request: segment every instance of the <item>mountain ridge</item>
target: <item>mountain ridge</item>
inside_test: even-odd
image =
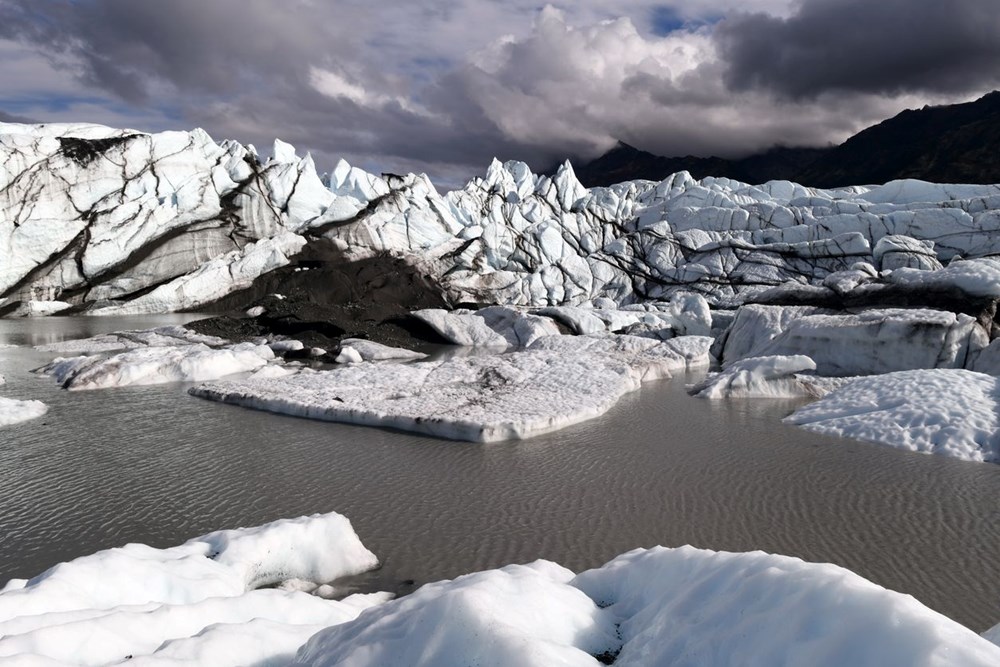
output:
[[[672,173],[687,171],[696,179],[710,176],[731,178],[748,183],[761,183],[773,180],[788,180],[808,186],[829,188],[910,178],[938,182],[988,184],[1000,182],[1000,162],[995,157],[1000,150],[1000,91],[994,91],[972,102],[909,109],[859,132],[838,146],[815,148],[777,146],[741,159],[690,156],[665,158],[620,142],[604,155],[578,166],[574,165],[577,176],[583,185],[591,187],[638,179],[660,180]]]

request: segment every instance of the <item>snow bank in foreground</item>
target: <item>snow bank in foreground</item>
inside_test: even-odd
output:
[[[622,395],[638,388],[642,381],[667,377],[694,364],[708,363],[708,339],[697,338],[701,346],[685,345],[680,338],[665,342],[629,336],[578,337],[554,336],[537,340],[528,350],[508,354],[393,365],[357,364],[342,368],[275,379],[254,379],[206,384],[190,389],[194,395],[247,407],[318,419],[398,428],[449,438],[485,442],[534,436],[599,416],[612,407]],[[693,348],[703,351],[698,359]]]
[[[35,372],[52,376],[67,389],[82,390],[183,381],[205,381],[243,372],[254,371],[263,367],[275,356],[268,346],[245,343],[220,349],[212,348],[202,344],[146,347],[115,354],[109,357],[93,356],[82,356],[65,359],[59,358]]]
[[[30,400],[26,401],[0,397],[0,426],[7,426],[30,420],[45,415],[48,409],[47,405],[39,401]],[[0,384],[3,384],[3,377],[0,375]]]
[[[1000,461],[1000,420],[999,415],[1000,381],[995,377],[959,369],[931,369],[899,372],[861,378],[790,415],[785,421],[817,432],[875,442],[913,451],[945,455],[971,461]]]
[[[817,398],[822,392],[805,378],[800,378],[797,374],[808,371],[815,371],[816,365],[812,359],[806,356],[779,356],[755,357],[744,359],[732,364],[722,372],[710,375],[702,382],[691,388],[690,393],[698,397],[712,399],[735,398],[793,398],[802,397]]]
[[[300,592],[253,589],[293,578],[324,582],[377,567],[377,558],[363,546],[347,519],[337,513],[278,521],[257,528],[218,531],[165,550],[134,543],[63,563],[30,580],[12,580],[0,593],[0,656],[32,655],[73,664],[109,664],[140,656],[195,658],[216,656],[220,660],[204,660],[200,664],[245,664],[263,660],[287,661],[302,642],[317,629],[354,618],[366,606],[385,600],[384,596],[332,602]],[[249,630],[255,634],[255,642],[245,642]]]
[[[674,549],[656,548],[625,553],[601,568],[583,573],[570,583],[607,609],[620,625],[622,648],[614,664],[618,667],[643,667],[651,665],[807,665],[811,667],[903,665],[933,667],[998,664],[1000,650],[968,629],[921,605],[914,598],[884,589],[843,568],[759,552],[743,553],[710,552],[689,547]]]
[[[317,582],[362,572],[378,565],[344,517],[333,513],[277,522],[258,528],[216,532],[165,550],[135,544],[66,562],[28,581],[14,580],[0,591],[0,658],[22,658],[22,664],[234,665],[297,665],[301,667],[444,667],[464,665],[542,667],[557,665],[594,667],[612,658],[618,667],[750,665],[977,667],[1000,664],[1000,647],[907,596],[891,592],[837,566],[762,553],[724,553],[686,547],[638,549],[579,575],[548,561],[503,567],[430,584],[396,601],[387,594],[354,595],[337,602],[289,589],[308,587],[293,578]],[[284,580],[290,584],[276,589],[252,590]]]
[[[806,563],[798,559],[756,552],[741,554],[659,547],[626,553],[602,567],[577,576],[552,563],[540,561],[527,566],[511,566],[425,586],[410,596],[373,608],[355,620],[317,633],[298,653],[295,665],[313,667],[394,665],[400,667],[476,665],[534,667],[557,665],[595,667],[608,658],[618,667],[750,665],[826,667],[904,665],[910,667],[981,666],[998,664],[1000,649],[964,627],[924,607],[912,597],[891,592],[835,565]]]

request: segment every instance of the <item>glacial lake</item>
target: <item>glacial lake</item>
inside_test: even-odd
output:
[[[0,581],[35,575],[58,562],[131,541],[169,547],[206,532],[333,510],[348,516],[364,542],[384,563],[380,570],[348,583],[356,589],[409,590],[414,585],[509,563],[549,558],[577,571],[600,565],[619,553],[641,546],[686,544],[728,551],[762,550],[842,565],[888,588],[906,593],[979,632],[1000,620],[1000,466],[961,462],[811,434],[779,422],[796,404],[779,401],[708,402],[685,395],[685,377],[645,385],[602,418],[529,440],[479,445],[267,414],[192,398],[182,384],[71,393],[28,371],[54,357],[26,346],[113,331],[182,323],[193,315],[152,318],[62,318],[0,321],[0,342],[23,346],[0,350],[1,396],[40,399],[51,406],[46,417],[0,430]]]

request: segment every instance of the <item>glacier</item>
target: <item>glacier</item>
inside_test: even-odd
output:
[[[248,528],[218,531],[163,550],[135,543],[61,563],[29,580],[12,580],[0,589],[0,657],[14,665],[255,665],[440,667],[450,665],[595,665],[609,664],[643,667],[654,664],[863,666],[982,667],[1000,662],[1000,648],[984,637],[929,609],[911,597],[887,590],[839,566],[760,552],[726,553],[690,547],[635,549],[580,575],[547,560],[484,571],[426,584],[398,600],[388,593],[353,594],[341,599],[327,582],[378,567],[378,558],[363,545],[346,517],[332,512]]]
[[[525,163],[492,161],[484,175],[451,192],[440,193],[424,174],[374,175],[341,161],[327,174],[289,144],[276,140],[268,157],[234,141],[216,142],[202,130],[150,134],[89,124],[0,125],[0,316],[60,314],[129,315],[222,307],[266,327],[284,322],[291,332],[236,344],[209,336],[173,350],[170,340],[133,341],[113,336],[53,352],[78,355],[47,368],[70,389],[151,382],[215,380],[236,373],[253,373],[254,393],[241,400],[287,411],[400,426],[441,413],[429,401],[426,414],[371,405],[316,407],[310,398],[285,406],[265,384],[331,382],[325,371],[314,375],[270,357],[264,346],[281,355],[342,362],[354,374],[380,377],[365,361],[399,362],[420,357],[369,337],[367,327],[298,340],[294,332],[306,326],[289,303],[314,298],[340,306],[391,298],[395,281],[433,295],[407,317],[452,344],[517,355],[560,336],[622,335],[663,341],[712,336],[711,354],[725,372],[699,390],[704,396],[819,395],[840,385],[826,380],[925,369],[952,369],[1000,375],[997,314],[1000,285],[1000,185],[929,184],[915,179],[821,190],[783,181],[755,184],[676,173],[660,182],[636,181],[589,189],[579,184],[568,161],[549,175],[534,174]],[[501,427],[485,418],[423,419],[445,432],[529,434],[561,421],[553,415]],[[817,367],[809,378],[754,359],[808,357]],[[400,365],[392,371],[431,377],[435,374]],[[563,423],[606,410],[591,405]],[[205,391],[203,395],[233,399],[234,391]],[[911,446],[920,451],[937,451],[926,443]]]
[[[38,314],[64,307],[100,314],[157,313],[196,309],[249,289],[265,275],[296,269],[304,252],[321,248],[330,261],[348,263],[387,255],[405,259],[454,307],[466,303],[525,307],[575,306],[601,298],[619,306],[669,298],[676,294],[701,294],[712,307],[736,307],[779,285],[809,286],[829,298],[876,286],[907,294],[930,285],[993,298],[1000,296],[1000,269],[993,258],[1000,249],[1000,186],[942,185],[913,181],[822,190],[781,181],[752,185],[722,178],[693,179],[684,171],[659,182],[635,181],[604,188],[583,188],[568,162],[550,176],[534,174],[524,163],[493,161],[486,173],[460,189],[440,195],[425,175],[377,176],[340,162],[330,174],[319,174],[311,156],[299,157],[294,148],[278,140],[266,160],[252,147],[229,141],[215,142],[202,130],[148,134],[93,125],[50,124],[42,126],[1,123],[0,132],[0,250],[0,297],[4,311]]]

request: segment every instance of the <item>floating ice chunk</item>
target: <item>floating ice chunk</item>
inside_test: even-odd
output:
[[[819,374],[830,376],[853,376],[922,368],[960,368],[988,343],[986,332],[968,315],[928,309],[871,309],[856,313],[822,314],[814,310],[791,307],[752,306],[741,308],[732,326],[722,339],[724,366],[749,357],[805,355],[815,360]]]
[[[229,375],[256,370],[266,365],[275,356],[268,346],[245,343],[222,349],[214,349],[202,344],[164,347],[160,346],[140,348],[116,354],[109,357],[85,356],[68,359],[59,358],[35,372],[52,376],[68,390],[88,390],[123,386],[211,380]]]
[[[369,610],[353,623],[336,626],[318,633],[299,651],[295,665],[314,667],[391,665],[398,667],[478,665],[490,666],[549,667],[556,665],[599,665],[592,655],[608,653],[619,644],[613,617],[605,613],[583,592],[567,584],[574,574],[552,563],[542,561],[527,565],[513,565],[427,585],[405,597]]]
[[[971,461],[1000,461],[1000,403],[1000,381],[995,377],[960,369],[929,369],[898,372],[861,378],[790,415],[785,421],[816,432],[869,441],[918,452],[938,454]]]
[[[356,349],[352,347],[343,347],[335,360],[335,363],[342,364],[348,364],[363,363],[364,359],[360,352]]]
[[[285,377],[298,373],[301,368],[294,366],[288,366],[280,364],[269,364],[253,372],[249,377],[251,379],[269,379]]]
[[[7,426],[31,420],[43,416],[48,411],[48,406],[42,402],[33,400],[18,400],[4,397],[0,397],[0,426]],[[3,377],[0,375],[0,385],[3,385]]]
[[[282,353],[298,351],[304,349],[304,344],[298,340],[291,339],[289,340],[281,340],[268,343],[269,347],[276,353]]]
[[[506,349],[509,345],[506,339],[488,326],[483,318],[474,316],[472,311],[464,310],[448,311],[441,309],[423,309],[410,314],[429,325],[440,335],[454,344],[464,346]]]
[[[392,365],[362,364],[275,380],[249,380],[203,384],[189,390],[193,395],[252,408],[324,420],[393,427],[449,438],[483,442],[529,437],[559,429],[604,414],[626,393],[637,389],[642,381],[669,377],[672,371],[683,370],[693,363],[663,342],[629,336],[583,337],[555,336],[539,339],[528,350],[506,354]]]
[[[245,313],[248,317],[253,318],[259,317],[265,313],[266,309],[262,306],[255,306],[248,309]]]
[[[489,327],[502,336],[511,348],[526,347],[542,337],[562,334],[558,327],[551,319],[523,311],[519,309],[501,306],[492,306],[476,311],[475,316],[483,319]]]
[[[620,623],[621,650],[614,662],[617,667],[647,667],[651,665],[803,665],[813,667],[880,667],[891,664],[918,667],[982,666],[1000,664],[1000,650],[965,627],[929,609],[910,596],[889,591],[843,568],[760,552],[742,553],[712,552],[687,546],[674,549],[659,547],[625,553],[600,568],[579,574],[570,584],[586,593]]]
[[[361,543],[346,517],[332,513],[276,522],[255,528],[215,532],[166,550],[135,544],[104,551],[59,565],[30,580],[0,590],[0,656],[30,655],[80,664],[107,664],[133,657],[218,656],[226,644],[234,652],[220,662],[200,664],[238,664],[287,658],[307,637],[321,627],[353,619],[367,604],[363,599],[341,604],[297,592],[254,589],[295,577],[322,582],[371,570],[378,561]],[[258,639],[240,647],[241,628],[259,631]],[[370,604],[383,601],[385,596],[367,599]]]
[[[797,374],[807,371],[815,371],[816,363],[807,356],[782,356],[756,357],[741,360],[729,366],[722,372],[711,375],[702,382],[691,388],[690,393],[698,397],[712,399],[735,398],[770,398],[819,397],[819,390],[807,381],[799,378]]]
[[[364,339],[350,338],[341,341],[342,353],[349,349],[357,353],[362,361],[410,360],[414,360],[426,358],[426,354],[402,348],[394,347]],[[346,363],[339,360],[339,355],[337,363]]]
[[[227,340],[216,337],[199,334],[182,326],[168,326],[144,330],[123,331],[81,339],[76,339],[34,346],[36,350],[60,354],[91,354],[152,346],[172,346],[200,344],[216,347],[228,344]]]

